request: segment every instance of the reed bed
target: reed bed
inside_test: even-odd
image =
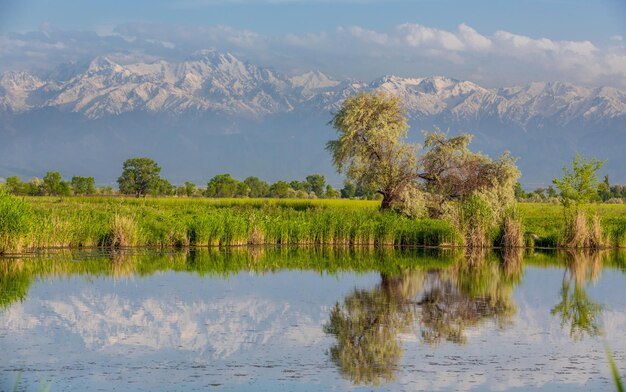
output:
[[[144,246],[157,247],[200,247],[273,244],[290,245],[387,245],[434,246],[458,244],[459,239],[455,229],[446,221],[428,219],[414,220],[391,213],[381,213],[376,204],[368,201],[332,200],[304,201],[300,200],[258,199],[198,199],[152,198],[148,199],[71,197],[73,198],[26,198],[32,211],[28,230],[19,234],[23,249]]]
[[[392,213],[379,212],[379,202],[354,200],[246,199],[168,198],[86,197],[27,197],[19,199],[28,209],[22,217],[19,230],[0,232],[0,253],[12,253],[20,251],[50,248],[117,247],[146,246],[161,248],[194,246],[199,247],[250,245],[269,245],[406,246],[462,246],[467,241],[449,221],[434,219],[411,219]],[[489,245],[519,247],[522,233],[526,242],[538,247],[559,247],[564,245],[565,221],[561,206],[542,203],[520,203],[518,207],[522,225],[500,233],[490,233]],[[603,247],[626,247],[626,205],[592,205],[589,211],[592,242]],[[502,242],[504,234],[516,240]]]

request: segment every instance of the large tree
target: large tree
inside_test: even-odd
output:
[[[472,138],[469,134],[450,137],[438,130],[424,133],[426,150],[418,157],[418,146],[405,142],[409,126],[406,120],[400,99],[382,92],[360,93],[346,99],[331,122],[340,138],[327,142],[327,149],[332,153],[334,165],[360,188],[383,195],[381,209],[393,208],[398,202],[406,204],[408,198],[416,194],[417,185],[444,200],[462,199],[476,192],[490,191],[497,195],[500,202],[504,199],[504,194],[509,194],[512,201],[514,186],[519,174],[513,160],[505,153],[495,161],[485,155],[472,152],[467,148]]]
[[[160,172],[161,168],[152,159],[144,157],[130,158],[123,163],[123,170],[122,174],[118,179],[119,191],[124,194],[132,194],[137,197],[144,196],[149,192],[158,188],[161,184]]]
[[[327,142],[327,148],[332,154],[333,162],[339,171],[345,171],[348,177],[364,188],[379,193],[383,196],[381,209],[391,208],[392,202],[399,198],[406,186],[419,177],[416,152],[418,147],[404,142],[409,127],[406,121],[400,99],[380,92],[373,93],[360,93],[347,98],[331,122],[339,134],[339,139]]]

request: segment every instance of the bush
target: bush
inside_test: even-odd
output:
[[[19,198],[8,193],[4,190],[0,188],[0,254],[19,250],[21,246],[21,235],[28,231],[29,215],[29,209],[25,202]]]
[[[486,247],[490,246],[490,231],[494,217],[494,213],[489,204],[485,199],[478,194],[473,194],[459,203],[459,209],[457,221],[457,225],[461,230],[464,236],[466,246],[471,247]]]

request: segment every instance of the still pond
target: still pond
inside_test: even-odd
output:
[[[0,390],[35,391],[46,386],[51,391],[215,391],[440,390],[615,390],[604,347],[610,347],[622,377],[626,372],[626,253],[528,252],[467,254],[463,252],[416,249],[234,248],[161,252],[142,250],[57,252],[0,258]]]

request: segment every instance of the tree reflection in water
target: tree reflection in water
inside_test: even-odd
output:
[[[330,355],[344,377],[355,383],[379,385],[383,381],[393,381],[395,369],[402,355],[402,346],[396,335],[408,331],[414,319],[414,306],[411,302],[424,282],[424,272],[416,270],[409,270],[395,276],[381,274],[381,283],[370,290],[355,290],[345,298],[342,305],[337,303],[330,313],[330,319],[325,328],[326,332],[336,337],[336,342],[330,349]]]
[[[487,259],[484,253],[466,255],[457,261],[451,268],[443,270],[407,270],[395,276],[381,274],[381,283],[370,290],[357,289],[347,296],[341,304],[336,304],[325,327],[326,332],[335,336],[336,341],[330,350],[330,355],[344,377],[356,384],[378,384],[393,381],[395,371],[402,356],[402,345],[398,336],[404,333],[421,331],[422,340],[428,344],[439,344],[442,340],[458,343],[465,342],[464,330],[487,320],[496,320],[499,326],[504,326],[516,310],[511,297],[513,287],[521,281],[521,251],[507,253],[502,260]],[[416,294],[423,292],[418,301]]]
[[[579,251],[579,252],[566,252],[567,262],[560,292],[561,301],[551,310],[551,314],[560,318],[562,328],[569,326],[570,336],[575,340],[580,340],[586,335],[593,337],[601,334],[600,317],[603,310],[603,306],[593,301],[589,296],[586,289],[586,283],[595,283],[598,279],[602,269],[603,259],[608,254],[604,252],[591,252]]]

